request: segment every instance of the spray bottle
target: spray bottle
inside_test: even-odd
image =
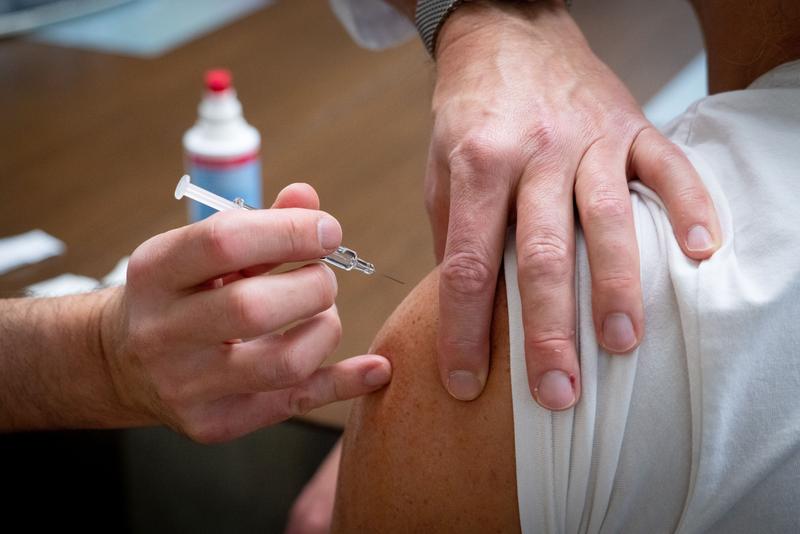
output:
[[[233,88],[230,71],[219,69],[206,72],[205,80],[206,90],[198,109],[199,116],[195,125],[186,132],[183,138],[186,170],[194,183],[225,198],[241,198],[251,207],[262,208],[262,191],[259,132],[245,121],[242,114],[242,107]],[[193,201],[189,206],[189,218],[192,223],[214,214],[215,210]]]

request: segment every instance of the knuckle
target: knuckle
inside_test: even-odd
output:
[[[550,330],[539,331],[526,336],[525,344],[526,354],[535,355],[537,362],[545,362],[562,359],[564,355],[569,353],[574,342],[575,331],[571,329],[548,329]]]
[[[301,416],[307,414],[310,410],[314,408],[314,397],[311,391],[306,388],[296,388],[289,396],[287,411],[288,411],[287,416],[290,417]]]
[[[282,237],[287,254],[291,257],[297,257],[303,253],[309,247],[304,245],[308,240],[303,238],[309,233],[305,231],[304,225],[295,217],[288,216],[280,219],[278,223],[278,234]]]
[[[322,316],[323,328],[329,340],[329,344],[331,352],[338,345],[342,337],[342,327],[341,320],[338,313],[327,313]]]
[[[450,169],[462,169],[468,172],[481,173],[491,172],[499,165],[505,165],[514,160],[520,152],[517,145],[494,133],[489,128],[470,132],[457,144],[449,154]]]
[[[150,256],[147,252],[148,244],[147,242],[138,247],[131,256],[128,264],[126,276],[126,283],[130,288],[143,286],[147,279],[150,271]]]
[[[697,207],[701,207],[705,208],[709,207],[710,202],[705,190],[699,186],[691,185],[679,189],[676,194],[676,198],[678,205],[684,207],[687,211],[690,209],[696,209]]]
[[[255,331],[261,329],[268,321],[268,317],[267,307],[257,301],[253,294],[245,289],[243,285],[234,284],[230,286],[225,305],[225,315],[229,328],[236,329],[242,329],[246,331]]]
[[[600,291],[607,292],[616,292],[629,290],[638,284],[638,279],[631,271],[625,270],[616,270],[614,271],[607,271],[597,274],[594,280],[594,284]]]
[[[533,154],[547,157],[558,151],[562,143],[561,138],[555,126],[551,123],[547,122],[540,123],[530,130],[527,135],[527,148]]]
[[[439,341],[439,349],[442,354],[454,353],[469,354],[485,354],[485,342],[474,337],[460,336],[442,336]]]
[[[620,219],[627,217],[631,212],[630,201],[625,197],[621,196],[615,192],[599,190],[590,194],[585,206],[585,210],[587,219],[597,220]]]
[[[566,277],[569,272],[570,264],[573,260],[569,254],[569,247],[565,239],[554,232],[547,232],[535,236],[523,244],[518,254],[520,266],[538,277],[556,278]]]
[[[335,273],[332,277],[330,270],[326,267],[321,265],[317,265],[313,267],[313,285],[315,289],[315,295],[319,298],[319,303],[325,310],[335,303],[337,292],[337,286],[334,280]]]
[[[646,125],[642,127],[639,127],[638,131],[634,130],[629,152],[628,165],[630,165],[632,159],[645,154],[649,154],[653,146],[648,140],[654,134],[656,138],[660,137],[660,133],[651,125]]]
[[[655,160],[657,164],[667,169],[672,169],[679,165],[686,163],[686,159],[682,151],[675,145],[671,142],[666,140],[656,149]]]
[[[231,264],[235,259],[234,243],[232,238],[235,234],[230,231],[229,217],[224,214],[214,214],[203,222],[201,228],[200,242],[202,249],[207,257],[216,264],[225,265]]]
[[[165,234],[160,234],[152,237],[138,246],[133,252],[130,257],[126,273],[126,284],[130,287],[144,288],[148,285],[152,285],[154,280],[157,281],[165,260],[165,256],[168,255],[170,242],[166,235],[181,230],[174,230]]]
[[[460,295],[469,296],[483,295],[492,290],[496,281],[491,268],[484,257],[474,251],[463,251],[451,255],[445,259],[442,265],[440,274],[442,281],[446,286]]]
[[[298,383],[311,374],[307,368],[304,361],[294,349],[286,349],[279,358],[278,363],[274,370],[272,380],[274,387],[281,389]]]
[[[183,428],[184,434],[192,440],[200,444],[207,445],[220,443],[231,440],[234,436],[230,428],[221,423],[214,423],[206,421],[198,421],[186,424]]]

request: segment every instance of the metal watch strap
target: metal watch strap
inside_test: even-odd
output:
[[[417,0],[415,16],[415,24],[424,45],[432,57],[434,56],[436,41],[439,31],[447,17],[465,0]]]
[[[424,45],[432,57],[434,56],[438,34],[448,16],[458,7],[469,0],[417,0],[415,15],[415,24]],[[567,8],[571,7],[571,0],[565,0],[565,4]]]

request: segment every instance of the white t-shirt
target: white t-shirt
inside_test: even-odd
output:
[[[523,532],[762,532],[800,532],[800,60],[773,69],[745,90],[705,97],[667,127],[666,134],[685,151],[713,196],[724,234],[724,245],[710,260],[699,263],[685,257],[677,244],[664,209],[656,195],[637,181],[630,184],[640,254],[647,329],[641,346],[631,356],[610,356],[597,345],[592,325],[590,276],[585,244],[579,233],[577,266],[578,334],[583,390],[579,404],[572,410],[554,414],[539,407],[531,398],[527,382],[513,235],[508,241],[505,265],[509,306],[512,382],[520,521]]]

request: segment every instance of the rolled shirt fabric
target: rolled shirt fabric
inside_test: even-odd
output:
[[[416,35],[416,29],[412,22],[396,10],[392,6],[381,0],[330,0],[331,8],[354,41],[361,47],[372,50],[382,50],[403,43]]]
[[[800,532],[800,319],[800,60],[771,70],[744,90],[704,97],[664,129],[667,136],[685,152],[711,193],[722,226],[723,245],[710,259],[699,263],[684,256],[675,237],[666,211],[657,195],[636,180],[629,185],[640,255],[646,329],[641,345],[629,355],[608,355],[597,343],[592,317],[590,273],[585,241],[578,231],[576,275],[577,329],[583,396],[575,408],[553,414],[533,402],[527,382],[514,235],[506,244],[505,269],[508,296],[512,394],[520,523],[523,532],[586,533],[647,532],[705,533]]]

